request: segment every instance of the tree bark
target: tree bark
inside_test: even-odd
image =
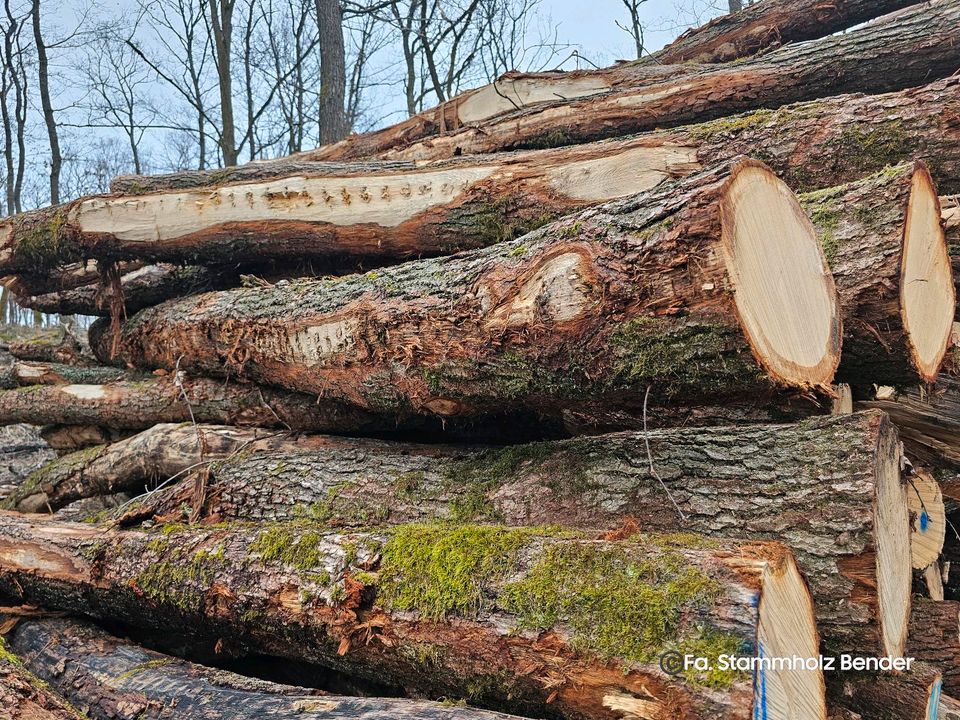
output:
[[[36,677],[33,673],[26,669],[18,658],[7,650],[4,641],[0,638],[0,705],[3,709],[4,720],[81,720],[87,716],[81,714]]]
[[[98,720],[114,720],[118,706],[123,708],[126,716],[145,720],[188,720],[201,717],[205,720],[254,720],[265,717],[295,717],[302,720],[393,720],[517,720],[512,716],[466,707],[406,699],[338,696],[304,688],[277,684],[191,663],[171,656],[148,650],[112,637],[92,624],[71,620],[28,620],[17,625],[8,642],[30,670],[79,706],[87,708],[88,717]]]
[[[32,0],[32,8],[31,12],[34,41],[37,54],[38,87],[40,96],[42,112],[47,132],[50,151],[50,164],[49,187],[50,203],[55,205],[60,202],[60,192],[59,188],[62,159],[59,143],[58,131],[49,84],[49,65],[46,45],[42,35],[40,9],[40,0]]]
[[[305,154],[311,160],[340,160],[370,157],[418,159],[433,159],[500,150],[575,144],[655,128],[669,127],[762,108],[775,108],[793,102],[853,91],[877,93],[891,91],[955,73],[960,55],[953,38],[960,16],[960,5],[954,0],[942,0],[934,4],[919,4],[852,32],[788,46],[742,63],[714,66],[626,66],[594,71],[508,75],[489,87],[461,99],[455,105],[455,115],[444,122],[446,128],[459,128],[441,135],[438,117],[445,109],[436,109],[433,123],[421,115],[385,129],[350,138]]]
[[[179,476],[194,468],[208,468],[215,461],[225,459],[240,451],[267,453],[296,446],[299,441],[282,433],[255,428],[250,429],[205,425],[160,423],[131,437],[109,445],[102,445],[70,454],[52,461],[29,476],[3,503],[2,507],[28,513],[57,510],[79,499],[129,490],[141,490],[160,481]]]
[[[2,284],[19,297],[26,297],[54,292],[62,292],[99,282],[101,277],[101,269],[95,259],[69,264],[55,270],[42,268],[40,273],[33,273],[26,271],[2,279]],[[136,270],[143,266],[143,262],[126,262],[118,264],[121,274],[127,274]]]
[[[46,363],[84,365],[88,360],[82,356],[82,350],[78,341],[68,330],[61,326],[52,329],[39,331],[23,339],[17,339],[10,342],[8,348],[10,355],[19,360]]]
[[[350,129],[346,113],[346,79],[345,56],[341,10],[339,0],[315,0],[321,61],[320,70],[320,109],[319,120],[321,145],[333,143],[342,139],[349,133]]]
[[[688,407],[708,400],[757,405],[766,397],[783,396],[778,387],[817,388],[830,381],[838,359],[839,321],[834,288],[813,229],[788,190],[762,165],[748,161],[662,187],[636,199],[571,216],[518,240],[448,258],[416,261],[362,276],[204,295],[202,301],[175,301],[142,311],[126,323],[116,345],[123,360],[142,367],[180,367],[214,375],[237,373],[253,380],[316,393],[365,409],[397,415],[473,416],[526,408],[557,416],[565,410],[611,417],[614,411],[640,408],[649,386],[658,405]],[[740,218],[748,207],[759,208],[784,226],[784,248],[770,241],[768,231]],[[101,358],[115,340],[108,333],[93,342]],[[763,278],[748,274],[752,266],[765,268]],[[776,318],[763,317],[769,308],[783,308]],[[793,282],[766,283],[781,274]]]
[[[953,698],[945,695],[941,695],[939,709],[938,720],[960,720],[960,702]]]
[[[23,423],[35,424],[99,425],[117,429],[142,430],[159,423],[196,421],[201,422],[342,432],[351,428],[357,431],[383,429],[384,425],[362,411],[342,407],[333,401],[319,404],[310,396],[203,378],[182,378],[179,386],[174,375],[139,381],[122,381],[99,385],[83,384],[36,386],[0,391],[0,424]]]
[[[788,550],[776,543],[701,540],[693,536],[635,536],[623,541],[602,541],[491,526],[403,526],[389,534],[359,533],[345,535],[291,525],[184,531],[170,535],[112,531],[80,524],[30,522],[15,515],[0,515],[0,589],[54,608],[75,609],[148,628],[193,625],[273,655],[314,661],[370,680],[385,681],[419,695],[472,699],[478,705],[571,718],[620,718],[627,714],[651,717],[751,718],[753,703],[752,679],[744,672],[712,678],[718,689],[703,688],[704,676],[669,677],[653,664],[665,646],[710,656],[763,643],[768,655],[809,657],[817,654],[817,640],[809,594]],[[764,678],[769,702],[784,717],[824,718],[822,674],[811,672],[799,677],[772,671]],[[605,587],[603,610],[597,611],[594,582]]]
[[[680,429],[609,435],[484,450],[450,446],[423,446],[320,437],[297,438],[296,447],[253,448],[216,464],[203,478],[205,494],[199,507],[193,481],[160,492],[129,512],[123,522],[184,520],[203,517],[209,522],[296,520],[307,516],[336,527],[358,528],[414,522],[501,522],[509,526],[570,526],[615,531],[625,526],[660,532],[687,531],[720,538],[732,536],[789,542],[814,595],[819,629],[829,647],[845,651],[874,651],[881,655],[902,653],[909,611],[910,575],[909,522],[895,429],[881,413],[815,418],[792,425]],[[876,552],[878,544],[893,554],[882,558]],[[885,609],[878,608],[878,587],[884,596]],[[660,479],[649,472],[650,457]],[[100,489],[91,482],[86,495]],[[751,478],[746,492],[741,479]]]
[[[857,408],[879,408],[888,413],[899,428],[905,444],[912,456],[936,465],[944,463],[960,470],[960,378],[944,372],[933,387],[908,387],[898,391],[883,389],[871,399],[857,402]]]
[[[936,666],[943,672],[943,691],[956,695],[960,690],[960,601],[943,601],[937,602],[922,598],[914,598],[911,614],[907,655]]]
[[[44,363],[15,361],[9,365],[0,367],[0,389],[11,389],[23,386],[43,385],[101,384],[122,380],[143,379],[147,377],[114,367],[93,366],[89,367],[58,363]]]
[[[753,55],[785,44],[821,38],[885,14],[916,4],[916,0],[842,0],[825,4],[819,0],[766,0],[742,8],[738,0],[732,0],[730,4],[730,14],[718,17],[701,27],[689,30],[661,50],[651,54],[649,61],[665,64],[726,62]]]
[[[130,432],[92,424],[84,425],[64,425],[55,423],[41,427],[40,435],[50,448],[60,456],[84,448],[116,442],[124,438]]]
[[[284,177],[185,190],[121,196],[106,195],[82,198],[57,208],[45,208],[10,219],[0,231],[10,256],[0,263],[0,272],[29,269],[34,274],[80,258],[117,259],[224,264],[269,260],[302,261],[340,259],[384,261],[450,253],[509,240],[567,214],[601,202],[626,197],[654,187],[664,179],[701,169],[693,149],[628,142],[437,163],[425,168],[389,169],[392,165],[368,163],[336,166],[283,164]],[[309,170],[308,176],[289,175],[298,170]]]
[[[941,695],[941,674],[938,669],[925,663],[915,662],[910,670],[899,674],[885,672],[877,673],[827,673],[828,695],[832,701],[870,720],[938,720],[938,706]]]
[[[798,198],[816,228],[833,274],[841,304],[844,330],[843,351],[836,380],[858,387],[935,381],[950,345],[956,301],[949,251],[941,224],[941,210],[937,193],[925,164],[898,165],[860,181],[802,195]]]

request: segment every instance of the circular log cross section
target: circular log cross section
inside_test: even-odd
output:
[[[837,341],[839,313],[835,288],[815,231],[790,189],[767,167],[746,161],[734,169],[721,205],[723,247],[728,271],[734,284],[736,307],[744,329],[758,358],[772,376],[794,386],[822,386],[831,382],[838,363]]]
[[[776,569],[767,568],[761,581],[763,589],[760,601],[757,654],[761,658],[814,658],[818,656],[819,646],[814,612],[808,588],[791,556]],[[754,717],[785,718],[826,718],[825,698],[825,683],[822,671],[791,668],[765,668],[761,665],[756,674],[756,694],[754,700]]]
[[[956,303],[950,258],[941,217],[941,208],[936,189],[926,167],[919,162],[914,172],[904,234],[903,264],[901,270],[901,311],[914,362],[923,380],[929,382],[934,382],[949,345]]]
[[[882,647],[885,655],[899,657],[903,655],[906,645],[911,604],[910,598],[912,581],[910,533],[903,530],[909,526],[909,516],[901,474],[898,442],[894,434],[888,434],[879,441],[892,443],[893,447],[880,454],[886,460],[878,466],[876,482],[875,529],[876,554],[875,561],[877,608]]]
[[[910,478],[907,487],[907,497],[908,507],[911,517],[911,545],[912,567],[916,569],[925,569],[939,558],[945,542],[946,514],[942,493],[938,481],[926,471],[921,471]]]

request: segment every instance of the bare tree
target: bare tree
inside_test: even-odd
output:
[[[210,26],[212,31],[214,64],[217,76],[220,104],[220,124],[219,143],[223,164],[227,166],[237,165],[238,152],[233,104],[233,87],[232,64],[234,11],[237,0],[207,0]]]
[[[0,110],[4,125],[5,183],[7,212],[22,212],[22,194],[26,157],[26,144],[25,133],[28,107],[27,98],[27,75],[24,62],[25,48],[22,39],[22,30],[29,15],[16,15],[9,0],[4,0],[4,36],[2,64],[2,81],[0,85]],[[10,91],[13,91],[13,105],[11,114]]]
[[[728,8],[730,13],[734,13],[742,10],[743,6],[742,0],[728,0]]]
[[[349,128],[345,105],[346,91],[345,49],[343,34],[343,19],[339,0],[316,0],[316,9],[321,61],[320,70],[321,89],[320,94],[320,143],[327,144],[340,140],[348,134]]]
[[[644,30],[640,20],[640,6],[644,4],[647,0],[621,0],[628,12],[629,16],[629,20],[627,25],[622,24],[618,21],[616,21],[617,26],[630,34],[635,44],[636,58],[642,58],[644,51]],[[740,0],[729,0],[731,4]]]
[[[490,81],[509,71],[539,71],[551,66],[561,49],[568,46],[558,41],[557,30],[541,12],[541,0],[481,0],[480,6],[482,39],[479,46],[484,81]]]
[[[41,27],[40,0],[32,0],[32,9],[31,13],[34,39],[38,62],[37,68],[38,76],[38,85],[44,122],[46,127],[50,151],[50,203],[55,204],[60,202],[59,184],[62,161],[57,125],[51,97],[49,65],[46,46]]]

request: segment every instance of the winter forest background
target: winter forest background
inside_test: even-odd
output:
[[[154,173],[223,166],[286,155],[401,120],[511,70],[526,71],[601,66],[653,52],[688,28],[740,7],[739,0],[270,0],[1,0],[0,113],[3,125],[4,166],[0,173],[3,215],[107,190],[111,177],[129,173]],[[18,324],[53,324],[61,319],[19,309],[4,290],[0,300],[0,321]]]

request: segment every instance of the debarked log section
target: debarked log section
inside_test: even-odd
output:
[[[597,203],[625,197],[651,188],[667,177],[686,174],[697,167],[692,148],[625,143],[593,145],[541,152],[457,160],[420,167],[391,168],[390,164],[359,164],[329,167],[314,163],[299,174],[295,163],[287,164],[284,176],[205,188],[88,197],[16,216],[0,224],[0,272],[37,271],[86,258],[226,264],[265,259],[306,261],[342,258],[393,260],[449,253],[511,239],[561,216]]]
[[[392,426],[363,411],[333,402],[318,403],[314,396],[213,379],[172,375],[102,384],[35,385],[0,391],[0,425],[19,423],[38,425],[58,424],[75,425],[92,425],[125,430],[142,430],[159,423],[191,421],[334,432],[373,430]]]
[[[618,68],[601,70],[593,78],[589,72],[569,74],[570,83],[584,87],[591,78],[594,86],[579,93],[568,93],[457,129],[411,142],[403,134],[403,123],[370,134],[360,135],[300,155],[306,159],[339,160],[379,157],[386,159],[437,159],[502,150],[574,144],[656,128],[675,126],[762,108],[773,108],[797,101],[855,91],[878,93],[899,89],[953,74],[960,63],[960,50],[954,41],[960,14],[960,4],[954,0],[940,0],[934,3],[913,6],[846,34],[795,44],[741,63],[709,66],[653,66],[633,70]],[[607,79],[611,74],[630,78],[626,82],[611,84]],[[516,81],[529,81],[530,76],[519,76]]]
[[[644,530],[668,532],[685,530],[709,536],[779,540],[790,544],[814,596],[819,628],[827,646],[838,651],[902,655],[910,609],[911,537],[935,536],[932,528],[910,530],[907,496],[900,474],[897,432],[883,413],[814,418],[795,424],[650,431],[648,440],[656,472],[667,488],[652,474],[643,433],[622,433],[485,450],[448,446],[423,446],[315,436],[297,438],[297,446],[262,452],[253,449],[215,464],[205,476],[204,505],[196,508],[195,485],[189,481],[156,494],[129,512],[125,522],[157,518],[180,521],[203,515],[209,522],[294,520],[305,517],[341,528],[433,521],[501,522],[515,526],[562,525],[615,531],[624,524]],[[943,504],[928,500],[930,514],[943,519]]]
[[[128,717],[146,720],[257,720],[264,717],[293,718],[300,720],[519,720],[513,716],[456,705],[404,699],[340,696],[269,682],[203,666],[148,650],[111,636],[94,625],[76,620],[28,620],[17,625],[7,641],[28,669],[86,712],[93,720],[113,720],[119,707]]]
[[[777,543],[709,540],[689,535],[643,535],[613,542],[580,538],[572,531],[545,532],[495,526],[405,525],[383,533],[337,533],[283,524],[183,531],[172,534],[113,531],[81,524],[34,522],[4,514],[0,516],[0,589],[26,601],[103,616],[145,627],[191,626],[235,639],[264,653],[316,662],[432,697],[464,698],[518,712],[535,712],[561,718],[620,718],[630,713],[643,717],[752,718],[754,702],[753,682],[748,672],[666,675],[655,663],[665,647],[714,658],[725,652],[782,656],[817,656],[818,640],[809,593],[789,551]],[[825,718],[822,673],[769,671],[765,677],[768,718]]]
[[[838,363],[841,325],[835,288],[813,228],[790,190],[760,163],[745,161],[658,187],[655,191],[561,220],[517,240],[447,258],[416,261],[364,275],[277,287],[212,293],[143,310],[125,323],[119,339],[106,334],[91,340],[102,358],[115,346],[123,360],[142,367],[180,367],[214,375],[238,373],[256,381],[314,393],[377,412],[470,415],[526,407],[547,412],[638,408],[651,384],[661,404],[740,399],[753,405],[785,388],[807,390],[828,384]]]
[[[918,162],[889,168],[863,180],[799,196],[800,202],[815,225],[833,274],[840,299],[844,326],[843,352],[836,380],[857,386],[894,385],[935,381],[950,344],[956,301],[950,257],[942,225],[939,198],[926,165]]]

